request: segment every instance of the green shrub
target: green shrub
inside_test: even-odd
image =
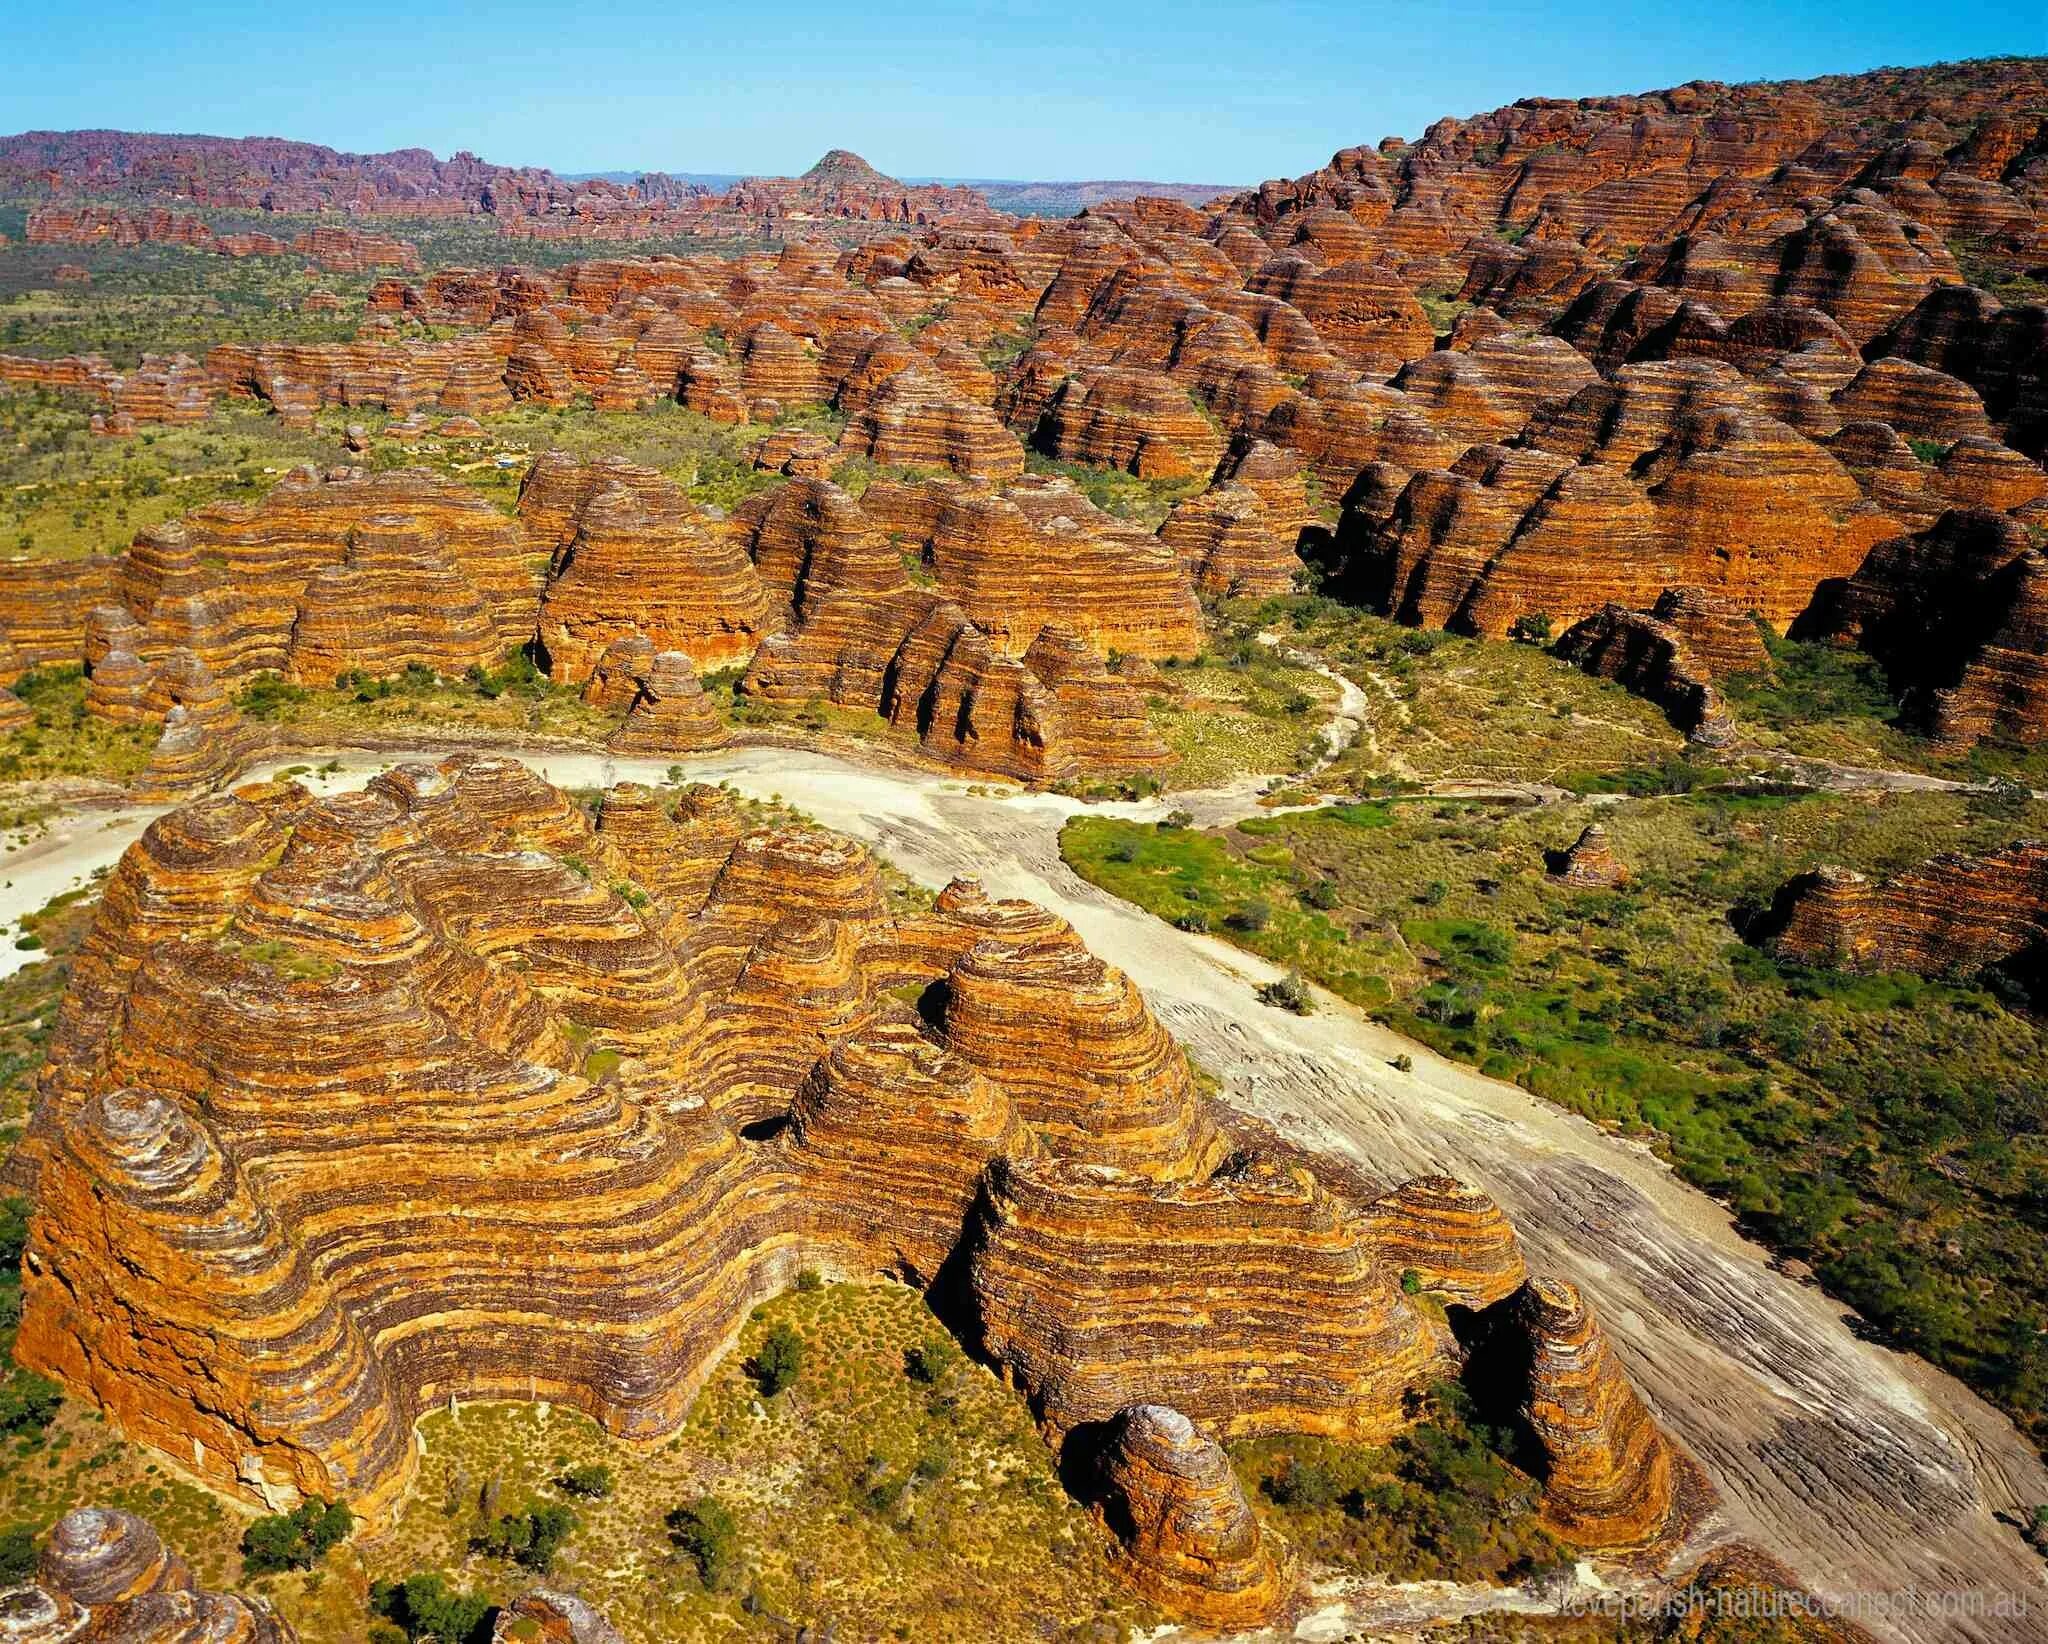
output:
[[[559,1487],[572,1494],[591,1499],[605,1499],[613,1493],[614,1481],[611,1469],[603,1463],[590,1463],[573,1467],[564,1472],[557,1480]]]
[[[51,1423],[62,1403],[62,1388],[56,1383],[32,1371],[16,1370],[0,1385],[0,1434],[38,1433]]]
[[[1255,992],[1261,1002],[1304,1016],[1313,1014],[1314,1002],[1306,984],[1298,971],[1289,970],[1285,975],[1261,985]]]
[[[959,1352],[951,1343],[934,1341],[913,1346],[905,1350],[903,1357],[905,1373],[910,1380],[924,1386],[933,1386],[940,1382],[959,1360]]]
[[[803,1340],[789,1324],[777,1322],[767,1333],[760,1348],[744,1367],[764,1397],[775,1397],[792,1385],[800,1374],[803,1356]]]
[[[0,1588],[26,1583],[33,1575],[36,1565],[35,1532],[27,1525],[15,1525],[0,1531]]]
[[[1264,1489],[1269,1498],[1282,1506],[1321,1507],[1335,1504],[1341,1490],[1332,1472],[1320,1463],[1289,1455],[1277,1473],[1265,1482]]]
[[[694,1563],[701,1582],[708,1591],[721,1591],[730,1585],[739,1567],[739,1529],[731,1512],[716,1498],[708,1495],[671,1510],[664,1519],[671,1540],[682,1555]]]
[[[440,1572],[417,1572],[398,1583],[380,1579],[370,1589],[369,1604],[372,1613],[395,1625],[412,1644],[488,1644],[497,1609],[482,1593],[457,1591]]]
[[[545,1504],[522,1513],[502,1515],[474,1540],[477,1549],[493,1556],[505,1558],[545,1576],[551,1569],[554,1557],[579,1524],[573,1511],[558,1504]]]
[[[312,1568],[332,1548],[348,1538],[354,1529],[354,1519],[346,1504],[311,1498],[289,1513],[259,1517],[244,1530],[241,1545],[245,1573],[251,1576]]]
[[[1272,921],[1272,909],[1270,903],[1263,899],[1255,897],[1245,902],[1226,916],[1225,923],[1232,929],[1246,933],[1257,933],[1265,931]]]

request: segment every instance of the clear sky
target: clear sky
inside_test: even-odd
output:
[[[2039,0],[1741,0],[1632,6],[1601,0],[1412,0],[1391,8],[1354,0],[1230,6],[1212,0],[865,4],[828,0],[592,7],[558,4],[268,0],[6,0],[0,7],[0,131],[88,127],[294,137],[361,152],[414,146],[572,172],[639,168],[791,174],[840,145],[894,174],[1077,180],[1095,178],[1244,183],[1311,170],[1341,146],[1419,132],[1437,116],[1478,112],[1525,95],[1575,96],[1650,89],[1697,78],[1780,78],[2048,48],[2048,7]]]

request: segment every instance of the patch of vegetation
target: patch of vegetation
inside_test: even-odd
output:
[[[1555,782],[1567,772],[1616,771],[1655,762],[1682,749],[1684,740],[1655,708],[1612,683],[1583,674],[1536,645],[1481,640],[1398,625],[1321,595],[1303,594],[1256,601],[1227,601],[1219,616],[1236,627],[1268,630],[1324,660],[1365,692],[1367,731],[1347,752],[1311,780],[1324,793],[1355,794],[1405,782],[1453,780],[1486,783]]]
[[[773,1398],[793,1386],[801,1372],[804,1355],[803,1338],[788,1323],[778,1323],[769,1330],[759,1349],[747,1362],[748,1372],[764,1398]]]
[[[37,1559],[36,1537],[33,1530],[26,1525],[13,1525],[0,1530],[0,1588],[26,1583],[34,1575]]]
[[[1248,1495],[1310,1561],[1357,1573],[1401,1581],[1522,1582],[1568,1564],[1571,1554],[1536,1522],[1541,1488],[1511,1460],[1513,1436],[1477,1421],[1464,1389],[1447,1382],[1434,1388],[1425,1420],[1383,1448],[1367,1448],[1302,1436],[1233,1444],[1230,1454]]]
[[[476,1549],[490,1556],[508,1560],[543,1576],[552,1570],[556,1555],[579,1524],[578,1516],[566,1506],[547,1502],[516,1513],[500,1515],[477,1536]]]
[[[1248,773],[1296,773],[1310,768],[1324,753],[1321,729],[1335,704],[1336,690],[1323,676],[1258,641],[1252,625],[1219,625],[1212,637],[1212,649],[1184,664],[1170,659],[1163,667],[1164,683],[1147,698],[1148,720],[1178,758],[1169,778],[1175,788],[1200,788],[1224,784]]]
[[[243,1571],[252,1576],[310,1569],[353,1533],[354,1518],[346,1504],[311,1498],[290,1512],[256,1518],[242,1533]]]
[[[730,1511],[714,1497],[704,1496],[670,1510],[665,1519],[670,1538],[678,1550],[694,1567],[706,1591],[721,1592],[732,1586],[739,1564],[739,1535],[737,1522]]]
[[[1177,480],[1148,480],[1117,470],[1058,460],[1037,451],[1026,451],[1026,470],[1030,473],[1068,479],[1098,510],[1155,532],[1176,503],[1207,489],[1206,477]]]
[[[370,1588],[369,1611],[390,1624],[388,1630],[415,1644],[488,1644],[498,1607],[480,1592],[457,1590],[441,1572],[420,1572],[396,1582],[379,1581]],[[376,1631],[371,1632],[372,1644],[380,1644]]]
[[[574,1499],[581,1527],[555,1552],[550,1582],[580,1593],[638,1644],[679,1644],[711,1636],[764,1637],[767,1615],[849,1638],[948,1638],[968,1614],[980,1639],[1022,1642],[1042,1638],[1045,1617],[1065,1617],[1108,1640],[1153,1617],[1111,1574],[1106,1537],[1060,1485],[1056,1464],[1016,1394],[956,1348],[916,1294],[899,1286],[820,1283],[764,1302],[699,1394],[681,1431],[661,1443],[618,1440],[562,1406],[471,1404],[425,1416],[420,1480],[372,1549],[374,1576],[439,1570],[448,1589],[501,1600],[531,1580],[472,1544],[482,1526],[553,1496],[572,1468],[609,1466],[612,1494]],[[300,1593],[292,1575],[272,1594],[309,1644],[359,1644],[363,1623]],[[747,1371],[779,1324],[804,1341],[801,1375],[768,1400]],[[671,1515],[711,1501],[731,1524],[707,1512],[697,1531]],[[931,1380],[912,1378],[907,1354],[930,1349]],[[364,1552],[360,1536],[329,1562]],[[715,1578],[707,1584],[699,1553],[710,1557]],[[0,1489],[0,1523],[11,1516]]]
[[[462,678],[449,678],[416,664],[393,676],[344,675],[330,688],[301,687],[272,674],[258,675],[241,688],[236,703],[248,717],[286,728],[304,740],[344,742],[367,735],[444,736],[471,732],[602,742],[616,727],[620,716],[590,707],[575,689],[551,683],[526,649],[514,649],[491,668],[474,667]]]
[[[1731,923],[1755,915],[1785,877],[1829,861],[1882,877],[1941,850],[1985,851],[2048,829],[2048,808],[2021,794],[1755,794],[1657,788],[1612,803],[1508,810],[1417,800],[1385,805],[1386,826],[1361,830],[1313,812],[1259,818],[1258,831],[1161,828],[1087,816],[1063,830],[1062,853],[1082,876],[1182,926],[1193,921],[1326,987],[1435,1049],[1656,1147],[1685,1178],[1727,1202],[1755,1236],[1813,1266],[1821,1280],[1895,1339],[1972,1382],[2041,1439],[2048,1422],[2048,1172],[2048,1028],[2004,977],[1855,976],[1780,964],[1741,941]],[[1632,878],[1615,891],[1568,892],[1545,875],[1545,858],[1597,815]],[[1304,890],[1333,884],[1334,907],[1308,907]],[[1257,902],[1271,911],[1264,923],[1229,916]]]
[[[32,710],[33,722],[0,738],[0,782],[41,780],[57,777],[97,778],[121,784],[131,780],[146,765],[158,733],[154,727],[116,725],[86,712],[84,670],[76,664],[32,670],[20,678],[12,689]]]

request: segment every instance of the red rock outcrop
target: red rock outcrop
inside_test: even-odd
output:
[[[1566,1541],[1583,1548],[1613,1551],[1638,1548],[1661,1538],[1679,1505],[1677,1455],[1630,1385],[1594,1313],[1574,1285],[1554,1279],[1531,1278],[1512,1302],[1530,1341],[1529,1366],[1520,1410],[1541,1451],[1542,1520]]]
[[[1852,570],[1894,523],[1866,501],[1854,476],[1824,449],[1756,409],[1740,378],[1718,364],[1624,366],[1613,382],[1588,387],[1532,421],[1513,447],[1474,446],[1445,473],[1416,474],[1383,521],[1359,509],[1340,528],[1340,545],[1356,541],[1357,576],[1368,596],[1402,619],[1500,636],[1523,616],[1545,615],[1556,625],[1576,622],[1611,602],[1644,610],[1670,585],[1692,585],[1782,627],[1804,610],[1821,582]]]
[[[1556,645],[1557,654],[1595,676],[1612,679],[1660,706],[1674,725],[1702,744],[1718,745],[1731,739],[1735,729],[1714,682],[1726,674],[1767,672],[1771,662],[1753,620],[1731,604],[1696,588],[1666,589],[1650,612],[1631,611],[1613,602],[1567,631]]]
[[[1857,645],[1884,663],[1890,683],[1902,693],[1907,718],[1944,746],[1961,749],[1994,734],[2029,744],[2048,738],[2048,560],[2019,521],[1988,510],[1959,508],[1923,531],[1880,542],[1851,577],[1824,590],[1804,626],[1806,631]]]
[[[512,761],[463,757],[388,771],[360,792],[319,799],[287,781],[208,799],[160,818],[120,861],[74,968],[24,1151],[39,1199],[27,1256],[20,1356],[213,1485],[280,1505],[316,1493],[383,1514],[411,1474],[418,1412],[445,1397],[547,1398],[642,1438],[671,1430],[753,1306],[811,1264],[846,1273],[959,1274],[978,1340],[1016,1379],[1055,1437],[1167,1399],[1216,1435],[1301,1431],[1378,1439],[1408,1422],[1414,1392],[1451,1363],[1450,1339],[1402,1294],[1394,1255],[1474,1303],[1499,1293],[1519,1260],[1489,1204],[1447,1182],[1412,1184],[1367,1211],[1224,1129],[1135,988],[1049,913],[956,883],[925,914],[892,915],[865,852],[811,828],[751,830],[716,790],[615,789],[591,815]],[[1107,1456],[1105,1501],[1134,1583],[1196,1620],[1273,1614],[1289,1590],[1213,1443],[1178,1418],[1124,1418]],[[1543,1317],[1531,1419],[1551,1438],[1558,1500],[1605,1536],[1630,1469],[1654,1456],[1609,1359],[1566,1362],[1579,1338]],[[1594,1409],[1593,1433],[1573,1429],[1574,1398]],[[928,1017],[900,1002],[921,987]]]
[[[1514,1229],[1490,1197],[1446,1175],[1413,1179],[1371,1201],[1366,1210],[1372,1238],[1382,1261],[1399,1275],[1414,1273],[1424,1289],[1471,1308],[1487,1308],[1513,1294],[1524,1281],[1527,1272]]]
[[[1630,875],[1614,853],[1610,836],[1602,825],[1594,823],[1586,826],[1571,846],[1555,855],[1551,870],[1558,882],[1573,889],[1608,890],[1624,884]]]
[[[107,208],[85,207],[77,209],[45,208],[30,212],[25,237],[29,244],[99,245],[176,244],[235,257],[291,255],[304,258],[331,272],[363,273],[387,266],[416,271],[421,267],[416,247],[391,237],[337,226],[320,226],[304,231],[288,243],[266,234],[219,234],[202,218],[160,210],[132,213]]]
[[[1024,466],[1022,446],[989,408],[967,400],[938,374],[911,366],[888,377],[849,422],[840,439],[840,449],[850,455],[867,457],[883,465],[947,470],[970,478],[997,481],[1020,477]]]
[[[1289,1599],[1293,1582],[1283,1554],[1276,1556],[1275,1538],[1261,1528],[1221,1447],[1175,1408],[1142,1403],[1123,1410],[1112,1420],[1097,1467],[1098,1513],[1119,1542],[1125,1578],[1171,1613],[1214,1627],[1256,1627],[1274,1618]]]
[[[677,651],[655,652],[627,705],[627,717],[606,746],[614,753],[654,757],[676,757],[726,745],[732,734],[706,697],[689,657]]]
[[[167,1550],[156,1530],[145,1520],[119,1509],[90,1506],[70,1511],[53,1527],[30,1584],[10,1590],[0,1600],[0,1625],[7,1637],[31,1644],[60,1644],[73,1640],[112,1644],[295,1644],[298,1634],[262,1601],[199,1587],[186,1561]]]
[[[2032,952],[2048,928],[2048,845],[2028,840],[1982,857],[1945,853],[1878,885],[1852,871],[1829,867],[1789,880],[1778,892],[1768,924],[1768,942],[1776,953],[1801,962],[1864,971],[1909,970],[1930,974],[1967,973]]]
[[[1223,455],[1223,440],[1189,391],[1161,374],[1120,367],[1086,367],[1065,380],[1053,395],[1044,416],[1040,438],[1052,455],[1063,459],[1122,469],[1146,479],[1190,478],[1212,472]]]
[[[1177,504],[1159,531],[1160,539],[1173,548],[1197,588],[1206,593],[1228,596],[1258,596],[1290,592],[1302,561],[1286,542],[1286,530],[1276,528],[1265,501],[1248,486],[1226,482]]]
[[[38,667],[75,662],[79,658],[89,611],[107,601],[114,590],[117,560],[95,556],[78,559],[56,560],[16,558],[0,562],[0,633],[5,635],[15,657],[26,666]]]
[[[520,521],[532,550],[551,556],[538,616],[539,641],[555,680],[583,683],[613,640],[636,631],[658,650],[678,650],[700,664],[714,666],[749,656],[770,624],[769,596],[743,550],[712,522],[701,517],[678,487],[654,471],[612,458],[581,465],[565,453],[551,452],[536,461],[521,489]]]
[[[114,593],[140,631],[125,645],[146,663],[188,649],[222,682],[269,670],[322,685],[352,671],[385,676],[415,665],[454,675],[495,661],[531,637],[539,572],[516,525],[467,488],[418,469],[371,474],[345,470],[324,478],[298,469],[254,504],[213,503],[175,523],[144,530],[119,562]]]

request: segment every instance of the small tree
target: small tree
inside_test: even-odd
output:
[[[396,1625],[408,1640],[424,1644],[488,1644],[496,1609],[482,1593],[458,1591],[440,1572],[417,1572],[399,1583],[379,1580],[370,1589],[370,1611]]]
[[[578,1525],[577,1517],[568,1507],[549,1503],[521,1513],[502,1516],[475,1541],[479,1549],[493,1555],[510,1559],[523,1567],[544,1575],[550,1571],[556,1553]]]
[[[801,1369],[804,1345],[801,1337],[787,1323],[777,1323],[767,1333],[758,1352],[748,1362],[746,1368],[763,1396],[772,1398],[784,1391],[796,1381]]]
[[[345,1504],[311,1498],[289,1513],[259,1517],[246,1528],[241,1543],[245,1572],[251,1575],[271,1574],[291,1569],[309,1569],[353,1532],[354,1518]]]
[[[728,1587],[738,1568],[738,1526],[729,1510],[716,1498],[707,1495],[671,1510],[664,1519],[672,1541],[682,1555],[692,1561],[705,1588],[714,1592]]]
[[[910,1347],[904,1353],[905,1373],[910,1380],[924,1386],[933,1386],[943,1379],[958,1357],[957,1351],[948,1343],[931,1342]]]
[[[1517,642],[1534,645],[1548,645],[1552,638],[1552,620],[1546,612],[1531,612],[1518,617],[1511,626],[1510,637]]]
[[[557,1479],[559,1487],[572,1494],[592,1499],[604,1499],[612,1494],[614,1487],[613,1476],[609,1467],[598,1462],[571,1467]]]
[[[36,1565],[35,1534],[27,1525],[16,1525],[0,1531],[0,1588],[26,1583],[33,1575]]]

